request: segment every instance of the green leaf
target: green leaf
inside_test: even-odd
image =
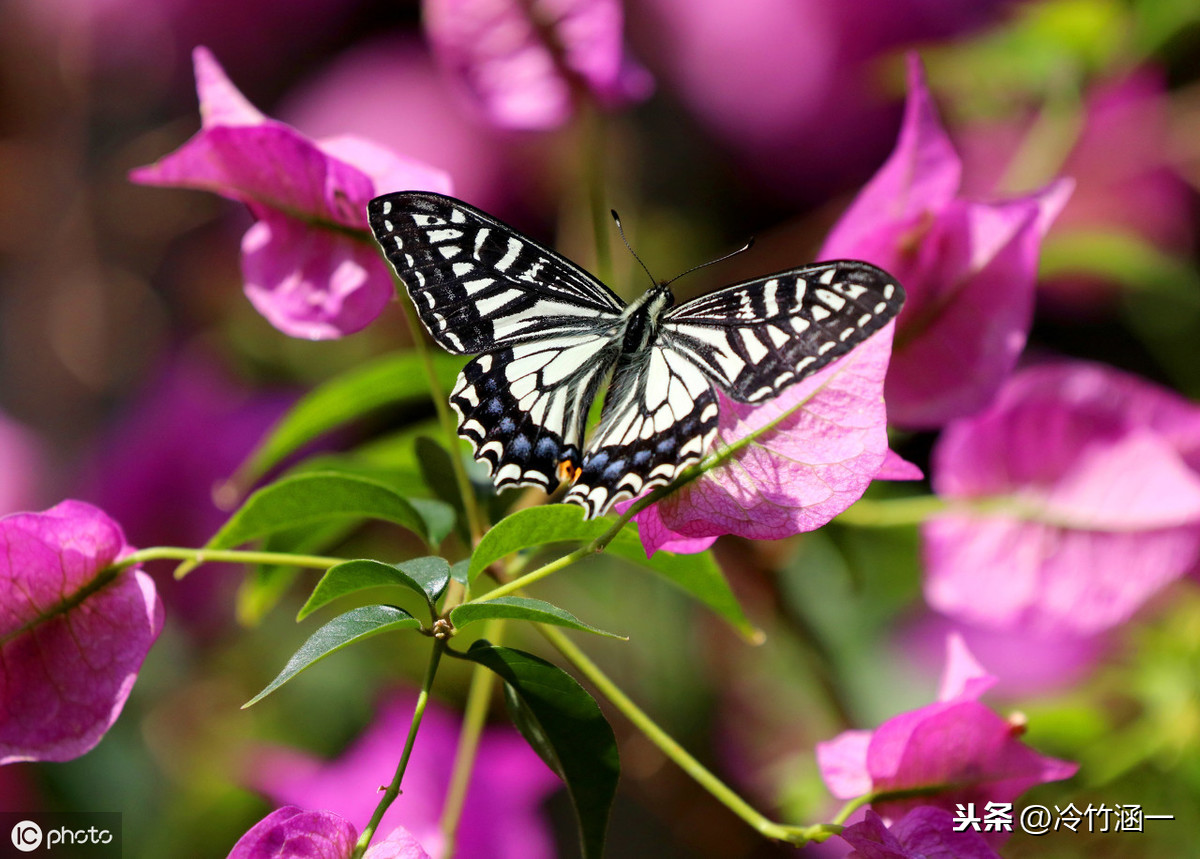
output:
[[[553,542],[572,541],[588,542],[602,535],[612,527],[612,522],[604,519],[585,520],[583,509],[575,505],[549,504],[517,511],[501,520],[484,535],[472,555],[469,570],[469,578],[472,583],[487,566],[512,552]]]
[[[320,580],[296,618],[300,621],[317,609],[338,598],[366,589],[385,586],[403,586],[423,596],[432,613],[437,599],[441,596],[449,582],[450,565],[444,558],[433,556],[409,560],[392,565],[369,559],[351,560],[330,568]]]
[[[660,551],[648,559],[634,523],[630,523],[610,541],[606,551],[615,556],[653,570],[716,612],[751,642],[761,642],[762,634],[748,620],[710,552],[688,555]],[[503,519],[484,535],[471,558],[469,572],[471,581],[490,564],[514,551],[561,541],[589,542],[606,533],[612,526],[612,520],[584,520],[582,509],[573,505],[561,504],[540,506],[519,511]]]
[[[357,608],[335,618],[318,629],[291,658],[275,679],[243,706],[248,707],[256,703],[301,672],[330,654],[350,644],[387,631],[417,628],[422,624],[402,608],[384,605],[372,605]]]
[[[243,579],[236,595],[235,614],[239,623],[247,627],[254,627],[276,606],[298,576],[300,569],[294,565],[281,563],[277,564],[260,564],[249,570]],[[340,542],[355,526],[354,521],[334,520],[329,522],[276,532],[267,537],[263,545],[264,551],[300,554],[322,554],[330,547]]]
[[[450,571],[451,579],[465,586],[468,584],[468,573],[470,562],[470,558],[459,561],[452,565]]]
[[[430,545],[441,541],[453,525],[453,511],[441,502],[423,499],[406,499],[384,484],[367,478],[332,472],[300,474],[284,478],[253,493],[208,543],[206,548],[230,548],[283,530],[322,523],[337,519],[378,519],[398,524],[419,535]]]
[[[578,818],[584,859],[600,859],[603,853],[608,820],[620,772],[618,751],[614,734],[595,701],[569,674],[542,659],[524,652],[477,641],[464,656],[492,670],[506,682],[506,694],[515,724],[529,743],[566,785]]]
[[[449,617],[454,626],[459,630],[476,621],[503,618],[550,624],[625,640],[627,637],[608,632],[584,623],[568,611],[541,600],[521,597],[503,596],[494,599],[462,604],[451,610]]]
[[[283,417],[238,469],[234,482],[237,486],[249,486],[285,457],[319,435],[376,409],[428,395],[430,388],[423,361],[415,352],[402,352],[363,364],[326,382],[303,398]],[[463,362],[461,358],[437,354],[431,356],[442,390],[452,387]]]
[[[764,634],[748,620],[723,573],[710,551],[693,554],[682,555],[660,550],[648,558],[635,526],[632,522],[608,544],[607,553],[659,573],[670,582],[705,605],[729,623],[749,642],[759,644],[765,640]]]

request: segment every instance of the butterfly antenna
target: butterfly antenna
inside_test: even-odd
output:
[[[752,236],[743,246],[718,258],[694,266],[665,282],[665,285],[672,283],[686,275],[708,266],[727,260],[750,249],[754,243],[754,239]]]
[[[623,242],[630,253],[647,274],[653,284],[657,286],[658,282],[654,277],[642,259],[636,253],[631,246],[626,237],[618,214],[614,208],[609,210]]]

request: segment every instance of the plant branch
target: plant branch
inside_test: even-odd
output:
[[[369,844],[385,813],[400,793],[400,786],[410,758],[412,750],[428,701],[439,663],[446,646],[444,640],[435,638],[422,687],[418,697],[407,738],[392,782],[386,789],[371,818],[361,835],[351,855],[351,859],[361,859]]]
[[[486,719],[495,683],[495,673],[479,664],[474,664],[463,721],[460,731],[450,782],[448,787],[439,825],[444,841],[442,859],[448,859],[453,855],[458,830],[481,735]],[[494,619],[486,622],[484,636],[487,640],[499,643],[503,638],[506,622]]]

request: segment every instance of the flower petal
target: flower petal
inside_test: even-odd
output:
[[[69,499],[42,513],[16,513],[0,519],[0,641],[0,706],[6,717],[0,724],[0,763],[33,760],[70,760],[92,749],[118,717],[136,679],[139,668],[162,627],[162,608],[150,578],[134,567],[111,576],[102,574],[107,566],[130,551],[118,525],[96,507]]]
[[[382,841],[373,842],[364,855],[364,859],[430,859],[429,855],[412,834],[402,826],[397,826]]]
[[[1116,371],[1081,361],[1032,368],[1011,379],[987,413],[948,426],[934,453],[934,488],[945,498],[971,500],[977,512],[951,512],[927,522],[922,529],[927,567],[926,595],[931,605],[955,617],[995,628],[1022,628],[1043,636],[1087,636],[1125,620],[1152,594],[1193,567],[1200,556],[1200,477],[1192,470],[1200,410],[1173,394]],[[984,502],[1002,506],[983,510]]]
[[[771,427],[724,462],[636,516],[648,554],[679,539],[693,540],[734,533],[752,539],[777,539],[822,526],[857,500],[883,465],[887,454],[886,413],[880,392],[890,353],[891,323],[851,353],[767,403],[755,406],[733,402],[721,395],[718,445],[731,445],[764,428]]]
[[[817,742],[816,747],[816,757],[822,777],[831,793],[839,799],[849,799],[870,793],[872,786],[872,780],[867,768],[867,754],[873,732],[862,730],[848,730],[829,741]]]
[[[874,778],[874,790],[896,791],[947,785],[945,792],[934,797],[873,803],[874,808],[885,816],[896,817],[918,805],[938,805],[952,810],[955,803],[974,802],[981,808],[988,802],[1011,802],[1028,788],[1045,782],[1069,778],[1079,768],[1074,764],[1044,756],[1018,741],[1018,730],[984,705],[975,701],[961,701],[950,704],[936,704],[908,714],[895,733],[890,729],[901,717],[888,721],[875,732],[868,754],[868,766]],[[897,750],[898,735],[903,735],[902,745]]]
[[[858,195],[827,237],[817,259],[864,258],[892,272],[892,261],[874,258],[880,255],[864,255],[863,248],[872,246],[888,248],[884,256],[896,256],[897,235],[912,229],[926,212],[939,210],[953,200],[959,188],[962,169],[961,162],[939,120],[918,56],[914,53],[908,56],[908,98],[897,145],[890,157]]]
[[[309,339],[332,339],[360,330],[376,318],[395,293],[392,280],[375,249],[353,238],[330,232],[313,231],[291,219],[266,212],[244,235],[242,245],[242,265],[246,295],[254,306],[278,329],[291,336]]]
[[[897,341],[886,390],[891,420],[903,426],[936,427],[951,419],[976,412],[988,403],[1012,370],[1023,349],[1032,320],[1038,253],[1043,234],[1071,192],[1071,182],[1062,179],[1031,197],[998,203],[952,202],[933,216],[912,263],[892,271],[907,288],[910,299],[897,321]]]
[[[215,126],[249,126],[261,124],[268,121],[245,97],[230,80],[211,52],[202,45],[193,49],[193,63],[200,108],[202,127],[207,128]]]
[[[513,729],[489,728],[483,734],[463,818],[472,824],[459,832],[455,853],[461,859],[547,859],[555,855],[550,829],[542,818],[540,806],[559,781]],[[277,801],[333,809],[364,827],[376,806],[378,785],[388,783],[402,748],[416,696],[396,695],[386,702],[373,725],[335,761],[324,762],[289,750],[263,750],[246,773],[248,782]],[[382,820],[381,832],[402,823],[429,851],[440,852],[443,839],[439,827],[441,804],[449,782],[459,731],[458,718],[433,702],[427,708],[404,780],[404,802],[394,804]]]
[[[348,859],[357,841],[357,834],[354,826],[342,816],[328,811],[307,811],[294,806],[285,806],[271,813],[244,834],[229,854],[228,859]]]
[[[560,126],[572,112],[572,87],[581,82],[603,100],[617,103],[648,95],[650,76],[625,56],[622,46],[623,13],[619,0],[537,0],[527,4],[514,0],[426,0],[423,9],[427,36],[440,62],[474,99],[488,120],[505,129],[545,129]]]
[[[982,667],[968,648],[961,634],[954,632],[946,637],[946,663],[937,698],[938,702],[947,702],[957,700],[977,700],[988,689],[995,685],[997,679]]]

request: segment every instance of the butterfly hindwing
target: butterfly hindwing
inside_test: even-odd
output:
[[[777,396],[782,390],[832,362],[869,337],[895,316],[904,300],[904,291],[888,273],[858,260],[816,264],[741,283],[695,299],[665,312],[662,336],[670,347],[690,357],[734,400],[755,403]]]
[[[400,192],[373,199],[367,208],[370,225],[385,254],[406,287],[425,327],[442,347],[457,354],[479,354],[505,344],[572,332],[600,334],[619,318],[624,305],[608,288],[570,261],[465,203],[442,195],[420,192]]]
[[[588,445],[579,476],[563,500],[583,505],[588,518],[602,514],[617,500],[637,496],[652,488],[669,483],[686,467],[701,458],[711,443],[718,425],[717,398],[706,375],[689,358],[657,343],[649,347],[646,354],[617,369],[605,403],[600,422]]]
[[[537,485],[549,493],[558,485],[558,465],[562,461],[579,462],[588,410],[617,353],[616,343],[599,337],[558,337],[511,345],[477,357],[465,366],[449,399],[459,418],[459,434],[473,444],[476,459],[486,462],[498,490],[515,485]]]

